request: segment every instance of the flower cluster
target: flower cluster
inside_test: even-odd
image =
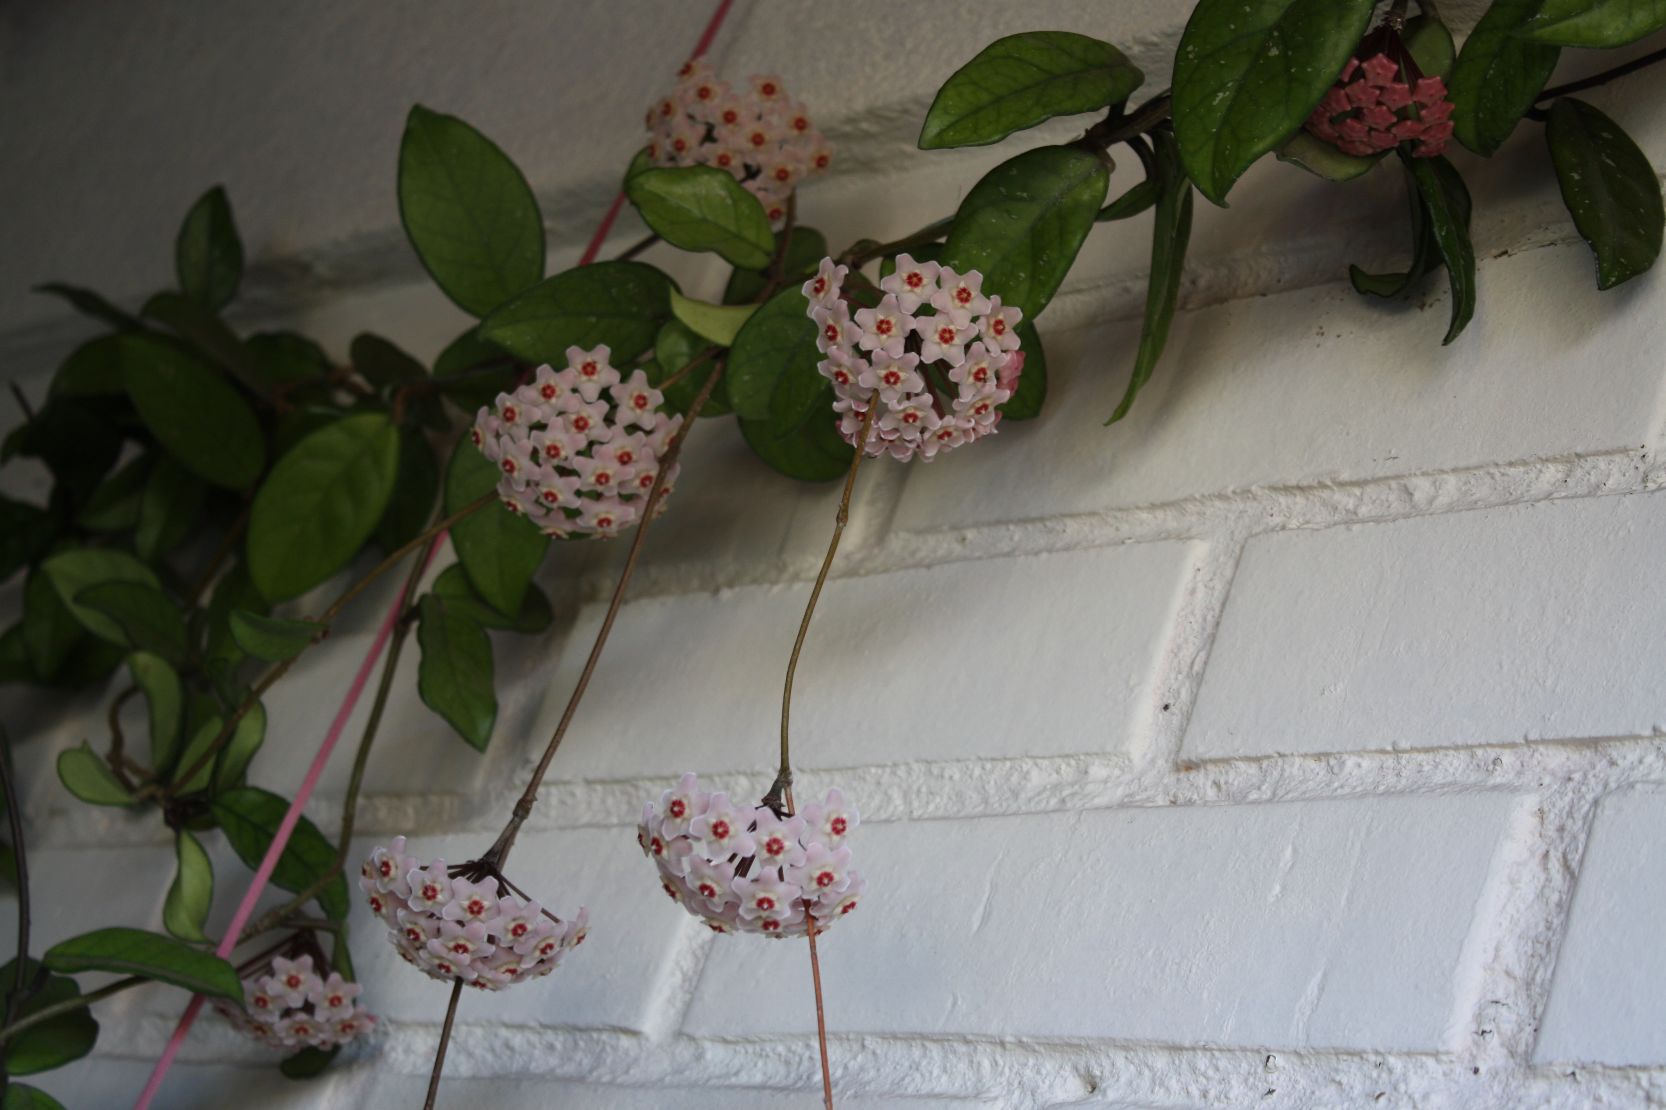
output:
[[[437,980],[459,980],[481,989],[500,990],[516,982],[548,974],[587,936],[587,911],[581,908],[574,920],[565,923],[535,901],[515,896],[501,876],[477,863],[449,869],[442,859],[423,863],[405,854],[405,837],[396,837],[389,846],[376,848],[361,866],[360,885],[372,909],[389,929],[394,945],[404,959]]]
[[[815,127],[802,104],[790,98],[777,75],[753,75],[749,90],[736,90],[716,76],[709,64],[698,58],[683,66],[675,90],[656,104],[647,114],[649,161],[662,166],[710,165],[728,171],[759,199],[773,223],[785,219],[787,199],[802,178],[824,171],[831,162],[831,148]]]
[[[867,441],[866,453],[906,460],[917,455],[926,459],[996,431],[1002,406],[1015,390],[1024,360],[1016,328],[1022,312],[981,291],[982,275],[975,270],[960,274],[950,268],[900,254],[894,272],[881,280],[878,303],[854,310],[843,292],[848,269],[824,258],[816,275],[802,286],[819,333],[820,372],[833,382],[842,437],[855,444],[870,405],[877,404]]]
[[[244,1005],[238,1008],[226,1000],[215,1000],[215,1009],[236,1028],[271,1047],[329,1049],[346,1043],[373,1029],[377,1019],[355,1002],[363,987],[332,971],[326,977],[315,970],[314,954],[304,953],[293,957],[269,956],[252,969],[239,969],[243,977]],[[308,947],[317,947],[310,933],[305,935]]]
[[[775,937],[806,935],[812,921],[818,933],[856,907],[865,882],[849,865],[852,851],[843,842],[858,824],[858,814],[835,788],[822,804],[808,805],[801,814],[783,816],[768,806],[739,807],[725,793],[701,791],[696,775],[688,773],[658,803],[648,802],[637,836],[644,853],[656,861],[666,893],[718,933],[745,931]]]
[[[1385,25],[1362,42],[1359,54],[1349,59],[1337,81],[1305,123],[1306,130],[1349,155],[1368,156],[1395,148],[1402,142],[1411,143],[1410,154],[1415,157],[1431,157],[1443,153],[1452,134],[1452,105],[1442,78],[1422,75],[1394,29]]]
[[[480,409],[472,429],[473,442],[501,471],[497,490],[505,506],[530,518],[551,536],[591,535],[611,537],[638,520],[658,473],[658,460],[663,457],[683,418],[659,411],[664,398],[639,369],[625,379],[609,362],[611,350],[603,344],[588,352],[575,346],[567,350],[568,367],[558,372],[547,365],[539,367],[530,382],[497,397],[494,405]],[[666,493],[677,475],[675,466],[667,476]]]

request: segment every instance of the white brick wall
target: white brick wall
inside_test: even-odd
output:
[[[1101,429],[1125,382],[1146,250],[1143,220],[1098,230],[1044,327],[1054,385],[1045,418],[933,465],[869,470],[801,672],[796,717],[802,791],[844,784],[866,815],[856,846],[873,893],[822,945],[835,1077],[844,1107],[1633,1106],[1666,1103],[1661,867],[1666,865],[1664,701],[1666,469],[1660,465],[1666,278],[1595,294],[1589,257],[1563,216],[1531,126],[1492,163],[1459,157],[1478,198],[1481,308],[1462,341],[1442,349],[1443,293],[1401,310],[1362,302],[1341,282],[1343,262],[1393,257],[1402,203],[1389,177],[1330,189],[1270,162],[1250,172],[1225,213],[1203,204],[1169,356],[1127,423]],[[164,281],[174,219],[207,182],[227,180],[255,263],[244,322],[305,327],[339,350],[365,327],[429,356],[465,323],[418,274],[397,230],[391,185],[401,117],[413,98],[466,115],[500,140],[532,175],[563,266],[592,226],[635,139],[628,130],[706,17],[704,4],[287,5],[145,3],[119,7],[12,6],[0,11],[0,87],[29,110],[0,116],[0,146],[21,154],[0,187],[15,233],[1,268],[0,348],[31,389],[83,327],[21,289],[54,276],[98,285],[127,302]],[[450,1061],[447,1106],[745,1107],[818,1105],[809,976],[801,947],[713,937],[666,902],[631,839],[641,798],[684,767],[755,792],[769,779],[783,658],[830,525],[834,491],[796,486],[753,463],[730,422],[696,431],[678,492],[514,863],[524,884],[559,907],[590,905],[594,939],[554,977],[498,998],[466,997]],[[805,6],[739,3],[716,49],[739,72],[772,67],[812,101],[840,146],[840,171],[803,194],[803,216],[835,240],[903,232],[951,208],[981,170],[1018,147],[920,155],[909,144],[937,80],[990,38],[1021,27],[1064,26],[1122,42],[1158,85],[1187,5],[1066,1],[979,7],[930,53],[906,37],[925,11],[874,2]],[[548,635],[496,641],[502,713],[490,753],[477,757],[417,702],[409,651],[360,810],[364,842],[406,830],[449,858],[477,853],[565,700],[622,549],[567,545],[542,574],[558,615]],[[0,697],[26,787],[41,944],[99,924],[156,924],[173,861],[156,823],[89,809],[64,796],[50,768],[56,752],[97,731],[108,691],[69,706],[7,687]],[[160,1105],[381,1108],[419,1099],[446,994],[379,945],[361,909],[354,921],[361,971],[386,1031],[315,1085],[293,1085],[212,1020],[195,1031]],[[269,700],[274,726],[256,778],[292,790],[390,594],[382,589]],[[42,1082],[73,1107],[126,1105],[162,1044],[183,999],[155,988],[106,1002],[96,1057]],[[1595,94],[1666,165],[1666,85],[1642,75]],[[715,291],[719,268],[656,250],[690,290]],[[310,811],[330,828],[347,778],[340,753]],[[244,873],[222,858],[221,924]],[[11,907],[0,904],[0,951],[10,945]]]

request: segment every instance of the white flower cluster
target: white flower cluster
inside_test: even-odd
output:
[[[363,989],[334,971],[324,978],[315,970],[313,955],[303,954],[293,959],[278,956],[243,978],[244,1004],[241,1009],[222,999],[214,1003],[216,1010],[234,1027],[271,1047],[331,1049],[354,1039],[374,1028],[377,1019],[354,1001]]]
[[[802,104],[789,98],[779,76],[753,75],[748,91],[737,90],[718,78],[705,60],[695,59],[681,69],[676,89],[647,112],[649,161],[658,166],[710,165],[728,171],[759,199],[774,224],[785,219],[787,199],[802,178],[824,171],[831,162],[831,148],[813,124]]]
[[[858,824],[858,814],[836,789],[829,792],[824,803],[808,805],[800,815],[782,817],[766,806],[738,807],[725,793],[700,791],[696,775],[689,773],[662,795],[658,806],[649,801],[637,835],[644,852],[656,861],[666,893],[718,933],[742,931],[776,937],[805,935],[812,920],[818,934],[857,905],[865,887],[862,877],[849,866],[851,850],[842,843]]]
[[[500,990],[516,982],[548,974],[587,934],[587,911],[581,908],[574,920],[563,922],[534,901],[517,897],[490,875],[480,882],[452,875],[442,859],[423,864],[405,853],[405,837],[396,837],[389,846],[376,848],[361,867],[360,885],[372,910],[384,922],[400,955],[431,977],[444,981],[458,979],[480,989]]]
[[[880,281],[882,296],[876,305],[854,311],[842,292],[849,268],[824,258],[816,275],[802,286],[824,358],[817,368],[833,383],[842,437],[855,444],[871,404],[878,404],[865,446],[868,455],[932,459],[935,455],[997,431],[1001,405],[1010,399],[1025,362],[1016,328],[1022,316],[1019,309],[1002,305],[998,296],[983,296],[979,271],[958,274],[951,268],[900,254],[894,272]]]
[[[497,397],[494,405],[480,409],[472,429],[472,441],[500,471],[498,492],[506,508],[526,515],[551,536],[590,535],[612,537],[639,519],[658,472],[658,463],[683,419],[660,411],[664,394],[651,387],[641,369],[624,378],[609,362],[611,350],[605,344],[587,352],[574,346],[567,350],[568,367],[558,372],[547,365],[539,367],[530,382]],[[675,466],[667,477],[666,494],[677,473]]]

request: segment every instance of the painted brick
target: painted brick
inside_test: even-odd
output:
[[[852,842],[870,890],[860,909],[830,932],[820,947],[828,1014],[841,1030],[946,1036],[1095,1037],[1141,1042],[1310,1047],[1368,1044],[1381,1049],[1434,1050],[1442,1043],[1452,1002],[1452,980],[1508,802],[1497,797],[1392,798],[1258,806],[1106,811],[865,827]],[[814,1031],[804,946],[720,937],[694,995],[686,1031],[711,1037]],[[1407,866],[1407,861],[1439,857],[1440,867]]]
[[[491,1106],[498,1110],[545,1110],[549,1107],[606,1107],[612,1110],[662,1110],[673,1105],[680,1110],[778,1110],[781,1106],[820,1106],[820,1092],[759,1089],[641,1088],[593,1085],[544,1079],[506,1080],[448,1079],[442,1091],[442,1100],[457,1106]],[[372,1107],[401,1107],[420,1104],[426,1092],[427,1076],[384,1074],[376,1080],[364,1105]],[[970,1110],[992,1104],[960,1100],[840,1097],[837,1105],[854,1110]]]
[[[1666,590],[1637,570],[1652,563],[1666,539],[1666,494],[1639,494],[1535,504],[1257,537],[1248,544],[1226,606],[1185,743],[1185,753],[1201,758],[1270,753],[1427,747],[1650,733],[1666,720],[1666,700],[1653,665],[1666,645]]]

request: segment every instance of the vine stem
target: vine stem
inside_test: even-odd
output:
[[[439,521],[388,555],[369,572],[346,589],[316,620],[322,627],[308,644],[308,648],[322,641],[329,634],[329,627],[347,605],[383,574],[424,544],[485,506],[497,497],[493,490],[463,508]],[[306,651],[301,652],[276,665],[264,675],[224,724],[216,736],[194,763],[172,779],[175,784],[189,783],[212,761],[229,741],[239,723],[269,689],[290,670]],[[153,783],[135,795],[137,801],[160,793],[167,796],[172,788]]]
[[[24,996],[29,977],[27,973],[31,920],[31,904],[25,845],[11,753],[11,742],[9,734],[0,729],[0,784],[7,808],[7,818],[11,834],[18,890],[18,930],[16,968],[12,989],[6,992],[4,1012],[8,1030],[0,1033],[0,1044],[9,1039],[11,1020]]]
[[[463,980],[455,979],[438,1043],[423,1110],[433,1110],[435,1105],[445,1060],[463,985]]]
[[[654,386],[663,392],[688,376],[694,371],[724,352],[724,348],[715,345],[711,345],[701,351],[689,362]]]
[[[659,242],[661,238],[657,233],[650,233],[649,235],[630,246],[615,256],[614,261],[627,261],[636,257]]]
[[[834,1105],[827,1040],[825,1012],[816,940],[817,931],[813,917],[807,921],[807,934],[814,991],[817,1026],[817,1032],[823,1088],[825,1110],[834,1110]],[[806,900],[806,912],[808,916],[809,904]]]
[[[202,571],[191,585],[187,597],[188,604],[195,605],[220,568],[235,549],[247,526],[252,508],[252,498],[245,502],[240,513],[229,528]]]
[[[19,1033],[66,1013],[87,1007],[106,998],[151,981],[143,976],[132,976],[115,981],[95,990],[45,1006],[13,1022],[0,1029],[0,1044],[8,1042]]]
[[[1666,46],[1627,62],[1600,72],[1589,77],[1545,89],[1534,100],[1535,104],[1592,88],[1605,84],[1666,59]]]

